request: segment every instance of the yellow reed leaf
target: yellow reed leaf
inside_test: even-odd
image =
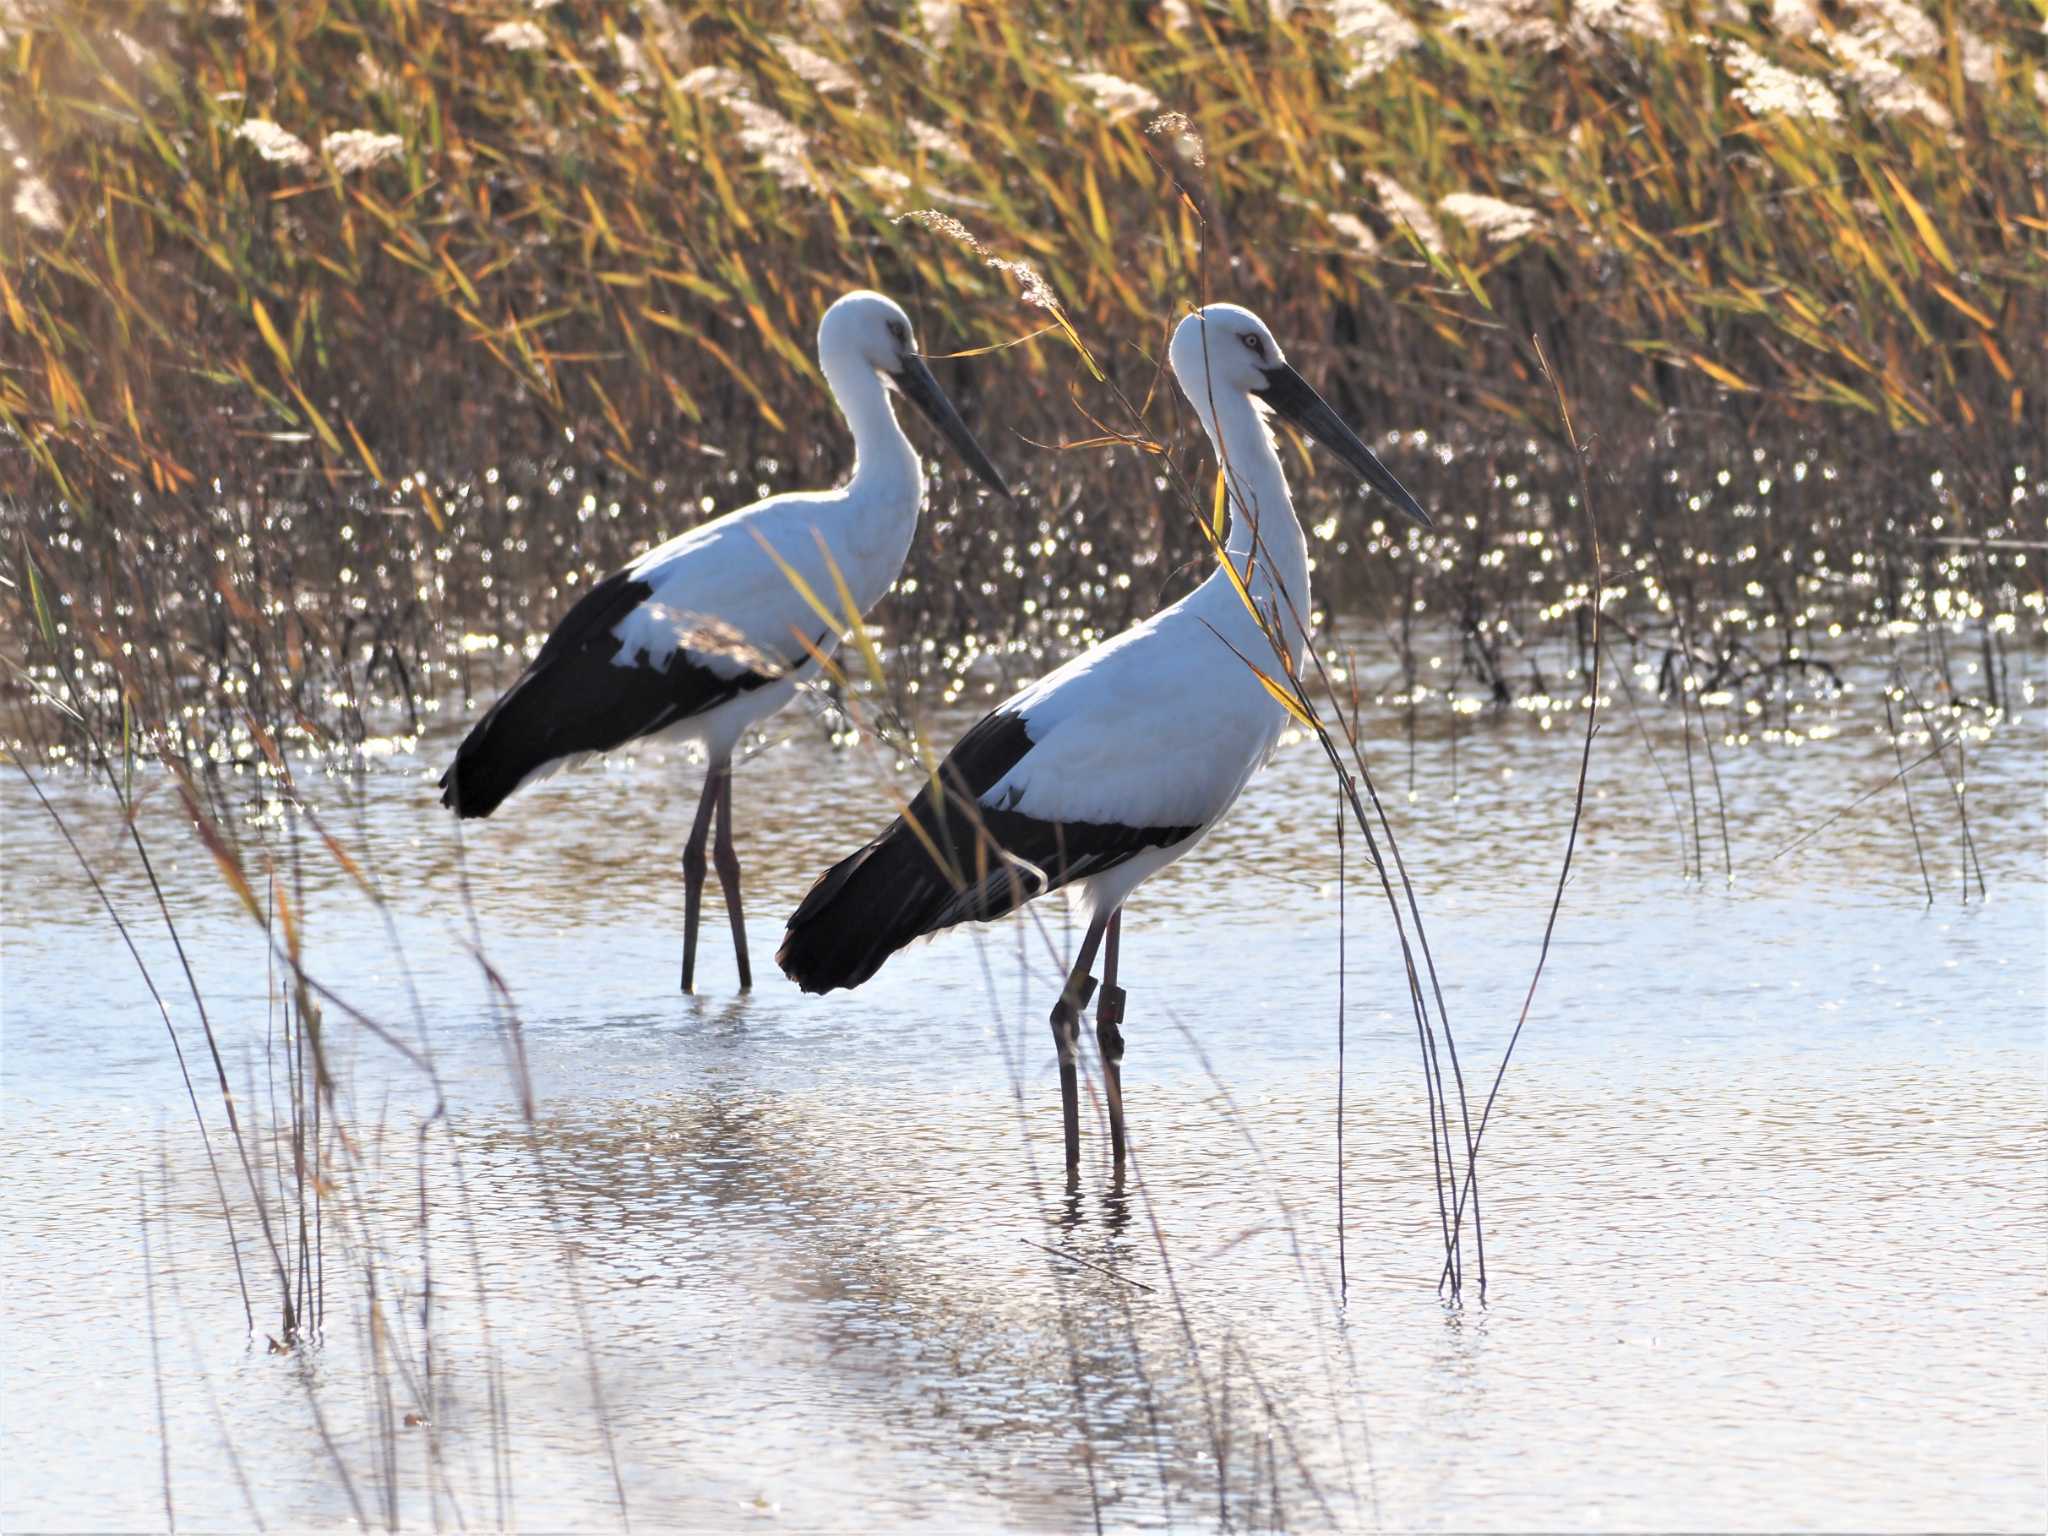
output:
[[[481,307],[481,300],[477,290],[469,278],[448,252],[444,244],[438,252],[441,262],[465,297],[472,306]]]
[[[1213,635],[1227,647],[1253,674],[1261,684],[1283,707],[1296,722],[1312,732],[1320,733],[1320,725],[1311,714],[1304,710],[1299,700],[1213,626],[1208,626]]]
[[[1106,245],[1112,240],[1110,223],[1101,196],[1095,171],[1092,163],[1085,163],[1084,168],[1084,190],[1088,205],[1091,225],[1097,238]]]
[[[814,529],[814,537],[825,562],[846,617],[846,627],[852,630],[873,684],[879,688],[884,682],[882,663],[867,623],[823,537],[822,531]]]
[[[1888,167],[1880,167],[1882,173],[1903,205],[1928,251],[1949,273],[1956,274],[1958,269],[1955,260],[1930,217],[1896,174]]]
[[[1728,387],[1741,392],[1755,392],[1755,387],[1728,369],[1716,363],[1696,351],[1689,354],[1690,359],[1698,369]]]
[[[0,265],[0,297],[4,297],[6,308],[10,321],[17,333],[26,334],[29,328],[29,322],[4,267]]]
[[[1937,281],[1930,281],[1930,286],[1957,310],[1986,330],[1995,329],[1995,322],[1988,314],[1965,300],[1951,288]]]
[[[1297,699],[1263,670],[1247,659],[1245,664],[1249,666],[1260,683],[1286,710],[1295,721],[1310,731],[1317,730],[1317,721],[1302,709]]]
[[[975,357],[1017,346],[1037,339],[1060,329],[1059,324],[1053,323],[1018,337],[981,346],[943,353],[923,353],[927,360],[942,360]]]
[[[359,456],[373,479],[381,486],[385,484],[385,478],[377,461],[351,419],[344,417],[344,424],[357,450]]]
[[[753,537],[804,603],[823,621],[831,633],[840,633],[843,627],[841,619],[819,598],[799,571],[778,553],[759,530],[751,530]]]
[[[295,372],[289,350],[260,299],[251,294],[250,303],[252,316],[261,335],[274,355],[281,369],[289,380]]]
[[[331,451],[339,455],[343,450],[340,440],[326,420],[296,383],[292,382],[289,387],[321,440]]]

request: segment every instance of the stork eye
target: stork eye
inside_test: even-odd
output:
[[[901,320],[891,319],[888,323],[888,330],[892,337],[901,345],[908,345],[910,337],[907,324]]]
[[[1253,354],[1263,358],[1264,350],[1262,339],[1255,333],[1244,333],[1241,338],[1244,343]]]

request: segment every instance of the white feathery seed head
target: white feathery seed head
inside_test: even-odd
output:
[[[897,222],[911,222],[954,241],[981,258],[984,265],[1014,278],[1019,283],[1023,303],[1057,313],[1060,307],[1056,294],[1035,267],[1030,262],[991,255],[981,241],[956,217],[935,209],[927,208],[910,211],[900,216]]]
[[[373,168],[390,160],[401,158],[404,152],[404,141],[399,135],[378,133],[366,130],[342,130],[327,135],[323,142],[323,151],[338,172],[346,174]]]
[[[979,240],[958,218],[939,210],[927,208],[909,211],[900,216],[898,222],[911,222],[962,245],[977,255],[988,254]]]
[[[273,121],[258,118],[245,121],[237,127],[234,137],[251,145],[264,160],[284,165],[305,165],[313,159],[310,150],[299,138]]]
[[[1542,217],[1533,210],[1484,194],[1461,192],[1449,194],[1439,200],[1438,210],[1463,225],[1489,244],[1509,244],[1535,234],[1542,226]]]
[[[482,40],[485,44],[513,52],[545,51],[548,46],[548,36],[543,28],[529,20],[508,20],[496,24],[484,33]]]
[[[1656,41],[1666,39],[1671,33],[1669,19],[1660,0],[1576,0],[1574,10],[1576,21],[1597,33]]]
[[[958,139],[943,129],[915,117],[905,119],[905,127],[913,147],[929,156],[940,156],[964,163],[970,159],[968,150]]]
[[[934,48],[943,49],[948,45],[958,25],[960,10],[957,0],[919,0],[918,10],[921,26],[926,38]]]
[[[1447,8],[1447,25],[1475,40],[1503,47],[1531,47],[1547,50],[1560,46],[1564,37],[1552,15],[1548,0],[1457,0]]]
[[[1787,41],[1804,41],[1812,37],[1822,29],[1817,0],[1770,0],[1770,26],[1774,34]]]
[[[1945,106],[1889,56],[1873,35],[1859,31],[1835,34],[1830,49],[1841,62],[1845,78],[1855,87],[1864,106],[1876,117],[1918,116],[1945,131],[1953,129],[1953,118]]]
[[[1156,113],[1161,107],[1160,99],[1149,89],[1110,73],[1082,69],[1068,75],[1069,82],[1081,88],[1091,99],[1093,106],[1113,121],[1145,113]]]
[[[63,226],[60,206],[48,182],[38,175],[25,175],[18,181],[12,204],[14,214],[25,224],[39,232],[49,234],[59,232]]]
[[[1441,251],[1444,245],[1441,229],[1426,203],[1409,192],[1391,177],[1380,173],[1372,173],[1369,178],[1383,210],[1394,223],[1411,226],[1426,248],[1432,251]]]
[[[1350,90],[1374,78],[1420,44],[1421,32],[1412,20],[1385,0],[1332,0],[1327,9],[1334,34],[1345,51],[1350,65],[1342,85]]]
[[[843,93],[858,99],[863,95],[858,81],[844,65],[786,36],[772,39],[777,52],[793,73],[822,94]]]
[[[1326,221],[1351,249],[1353,253],[1362,257],[1370,257],[1377,254],[1380,243],[1367,224],[1357,215],[1346,210],[1325,213]]]
[[[1840,100],[1826,82],[1773,63],[1743,43],[1731,42],[1721,50],[1722,64],[1737,82],[1733,98],[1756,117],[1779,115],[1835,123],[1843,117]]]

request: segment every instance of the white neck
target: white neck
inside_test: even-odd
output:
[[[1225,469],[1229,490],[1229,520],[1225,550],[1255,602],[1284,639],[1296,665],[1301,661],[1309,615],[1308,553],[1273,438],[1248,394],[1218,391],[1212,404],[1198,388],[1194,393],[1196,408]],[[1266,646],[1231,582],[1220,570],[1203,587],[1219,589],[1210,602],[1218,611],[1209,618],[1255,661],[1259,654],[1246,645]]]
[[[866,506],[882,506],[900,502],[913,517],[923,501],[925,486],[920,459],[897,420],[882,377],[873,367],[858,359],[821,359],[828,384],[853,436],[856,453],[854,471],[848,487]]]

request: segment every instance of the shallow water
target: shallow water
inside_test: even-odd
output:
[[[1934,763],[1911,776],[1937,897],[1929,906],[1896,787],[1774,858],[1895,769],[1867,686],[1799,717],[1810,738],[1720,749],[1735,881],[1706,803],[1707,881],[1682,877],[1680,821],[1620,699],[1597,748],[1576,876],[1482,1156],[1488,1296],[1447,1308],[1420,1055],[1386,903],[1349,843],[1344,892],[1346,1306],[1337,1305],[1338,858],[1334,794],[1313,744],[1288,745],[1205,849],[1146,888],[1125,921],[1126,1077],[1141,1180],[1117,1193],[1091,1121],[1079,1194],[1058,1187],[1058,1094],[1044,1017],[1071,934],[1060,911],[912,949],[857,994],[802,998],[769,965],[781,918],[821,867],[881,822],[892,763],[791,714],[738,780],[757,991],[741,998],[714,899],[699,998],[678,997],[679,852],[699,771],[657,751],[554,779],[458,837],[427,786],[460,724],[311,791],[315,810],[388,897],[389,924],[307,832],[295,876],[309,972],[433,1064],[446,1115],[425,1076],[330,1002],[325,1025],[353,1162],[329,1141],[324,1330],[278,1354],[276,1287],[178,963],[104,791],[72,777],[46,781],[166,992],[228,1187],[258,1319],[247,1331],[210,1176],[159,1013],[70,854],[18,776],[0,787],[6,842],[4,1329],[7,1529],[161,1525],[167,1495],[185,1525],[610,1526],[792,1528],[1153,1526],[1445,1527],[2041,1527],[2048,1518],[2048,1165],[2043,1156],[2048,902],[2039,715],[1968,743],[1969,808],[1990,897],[1963,902],[1955,802]],[[1375,709],[1373,762],[1427,926],[1476,1113],[1527,990],[1564,843],[1579,741],[1570,715],[1424,716],[1410,776],[1399,711]],[[263,941],[157,785],[141,816],[280,1224],[288,1207],[284,1064]],[[1675,711],[1650,705],[1644,721],[1665,773],[1684,776]],[[530,1129],[516,1093],[515,1039],[536,1096]]]

